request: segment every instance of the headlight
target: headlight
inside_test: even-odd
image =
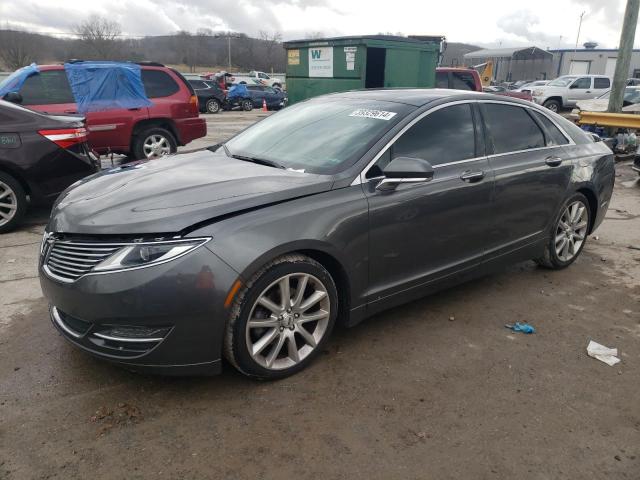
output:
[[[194,239],[190,239],[160,242],[144,242],[137,244],[132,244],[124,246],[109,257],[94,267],[93,271],[100,272],[145,267],[159,264],[167,262],[183,256],[201,246],[210,240],[210,238],[198,238]]]

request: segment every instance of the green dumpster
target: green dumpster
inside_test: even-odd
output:
[[[308,98],[327,93],[368,88],[410,87],[433,87],[435,83],[435,69],[438,61],[440,49],[440,41],[435,37],[431,40],[422,40],[404,37],[380,35],[359,37],[342,37],[284,42],[284,47],[287,51],[287,63],[286,80],[289,103],[294,103]]]

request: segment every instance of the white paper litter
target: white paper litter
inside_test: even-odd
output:
[[[609,348],[591,340],[587,347],[587,354],[591,357],[595,358],[609,365],[609,366],[613,366],[620,362],[620,358],[617,358],[618,352],[617,348]]]

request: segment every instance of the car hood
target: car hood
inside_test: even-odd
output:
[[[583,111],[596,112],[606,112],[608,108],[609,99],[604,99],[596,98],[598,99],[583,100],[576,102],[576,106],[579,110]],[[633,104],[622,107],[622,111],[625,112],[635,113],[640,111],[640,104]]]
[[[220,216],[330,190],[333,183],[332,177],[270,167],[230,158],[223,154],[206,151],[182,154],[110,169],[74,184],[60,196],[52,212],[48,230],[54,232],[85,234],[144,234],[177,233],[197,223],[214,219]]]

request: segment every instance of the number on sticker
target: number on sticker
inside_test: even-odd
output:
[[[392,112],[376,110],[366,109],[358,109],[354,111],[348,116],[354,117],[373,118],[375,119],[389,120],[395,116],[397,112]]]

